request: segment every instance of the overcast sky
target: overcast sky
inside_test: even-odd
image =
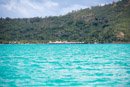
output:
[[[59,15],[63,15],[67,13],[72,11],[73,10],[78,10],[82,8],[86,8],[97,5],[102,5],[106,4],[111,3],[114,1],[112,0],[0,0],[0,17],[4,17],[19,18],[17,17],[22,18],[37,17],[54,16]],[[116,1],[118,0],[113,0]]]

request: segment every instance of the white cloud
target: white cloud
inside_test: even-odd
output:
[[[41,16],[39,17],[43,16],[41,17],[50,16],[59,15],[63,15],[67,13],[72,11],[73,10],[77,10],[82,8],[86,8],[86,6],[78,5],[79,4],[70,5],[67,7],[60,6],[60,4],[56,2],[49,0],[42,0],[39,2],[36,0],[9,0],[9,2],[5,4],[2,5],[3,8],[6,12],[10,14],[9,17],[30,17]]]
[[[7,3],[2,5],[3,9],[7,10],[6,11],[11,13],[15,15],[16,16],[17,15],[19,17],[29,17],[40,16],[38,15],[44,16],[49,15],[46,13],[48,13],[50,12],[48,11],[53,12],[53,10],[57,8],[59,5],[58,3],[50,1],[51,0],[43,0],[43,1],[38,3],[34,1],[30,0],[18,0],[20,1],[15,0],[11,0]]]
[[[3,17],[10,17],[14,18],[21,17],[19,18],[28,17],[32,17],[41,16],[39,17],[51,16],[62,15],[67,14],[67,13],[72,11],[73,10],[78,10],[82,8],[86,8],[92,6],[99,5],[103,6],[107,1],[103,0],[95,0],[91,1],[83,0],[85,2],[78,1],[78,0],[74,2],[74,0],[68,0],[64,1],[56,0],[7,0],[6,2],[3,0],[1,0],[0,5],[0,13],[1,11],[0,16]],[[109,2],[110,4],[111,0]]]
[[[57,7],[59,4],[55,2],[50,1],[46,1],[44,5],[46,6],[44,7],[50,8]]]

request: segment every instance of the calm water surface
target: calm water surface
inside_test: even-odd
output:
[[[52,86],[57,87],[66,87],[64,86],[73,87],[71,86],[80,87],[130,87],[130,44],[98,44],[94,45],[90,44],[47,44],[43,44],[36,45],[38,44],[31,44],[15,45],[11,44],[13,45],[0,45],[0,87],[48,87]]]

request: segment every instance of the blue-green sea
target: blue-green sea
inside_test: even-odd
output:
[[[0,87],[67,87],[73,87],[71,86],[78,87],[130,87],[130,44],[1,44],[0,47]]]

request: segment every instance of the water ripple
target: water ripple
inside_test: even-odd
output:
[[[75,44],[53,45],[40,45],[33,44],[29,45],[0,45],[0,86],[3,87],[30,87],[34,86],[41,87],[51,87],[49,86],[58,87],[66,86],[70,87],[74,86],[83,87],[95,87],[97,86],[102,87],[106,86],[111,87],[130,87],[130,54],[130,45],[128,44],[107,44],[103,45],[99,44],[95,45]]]

